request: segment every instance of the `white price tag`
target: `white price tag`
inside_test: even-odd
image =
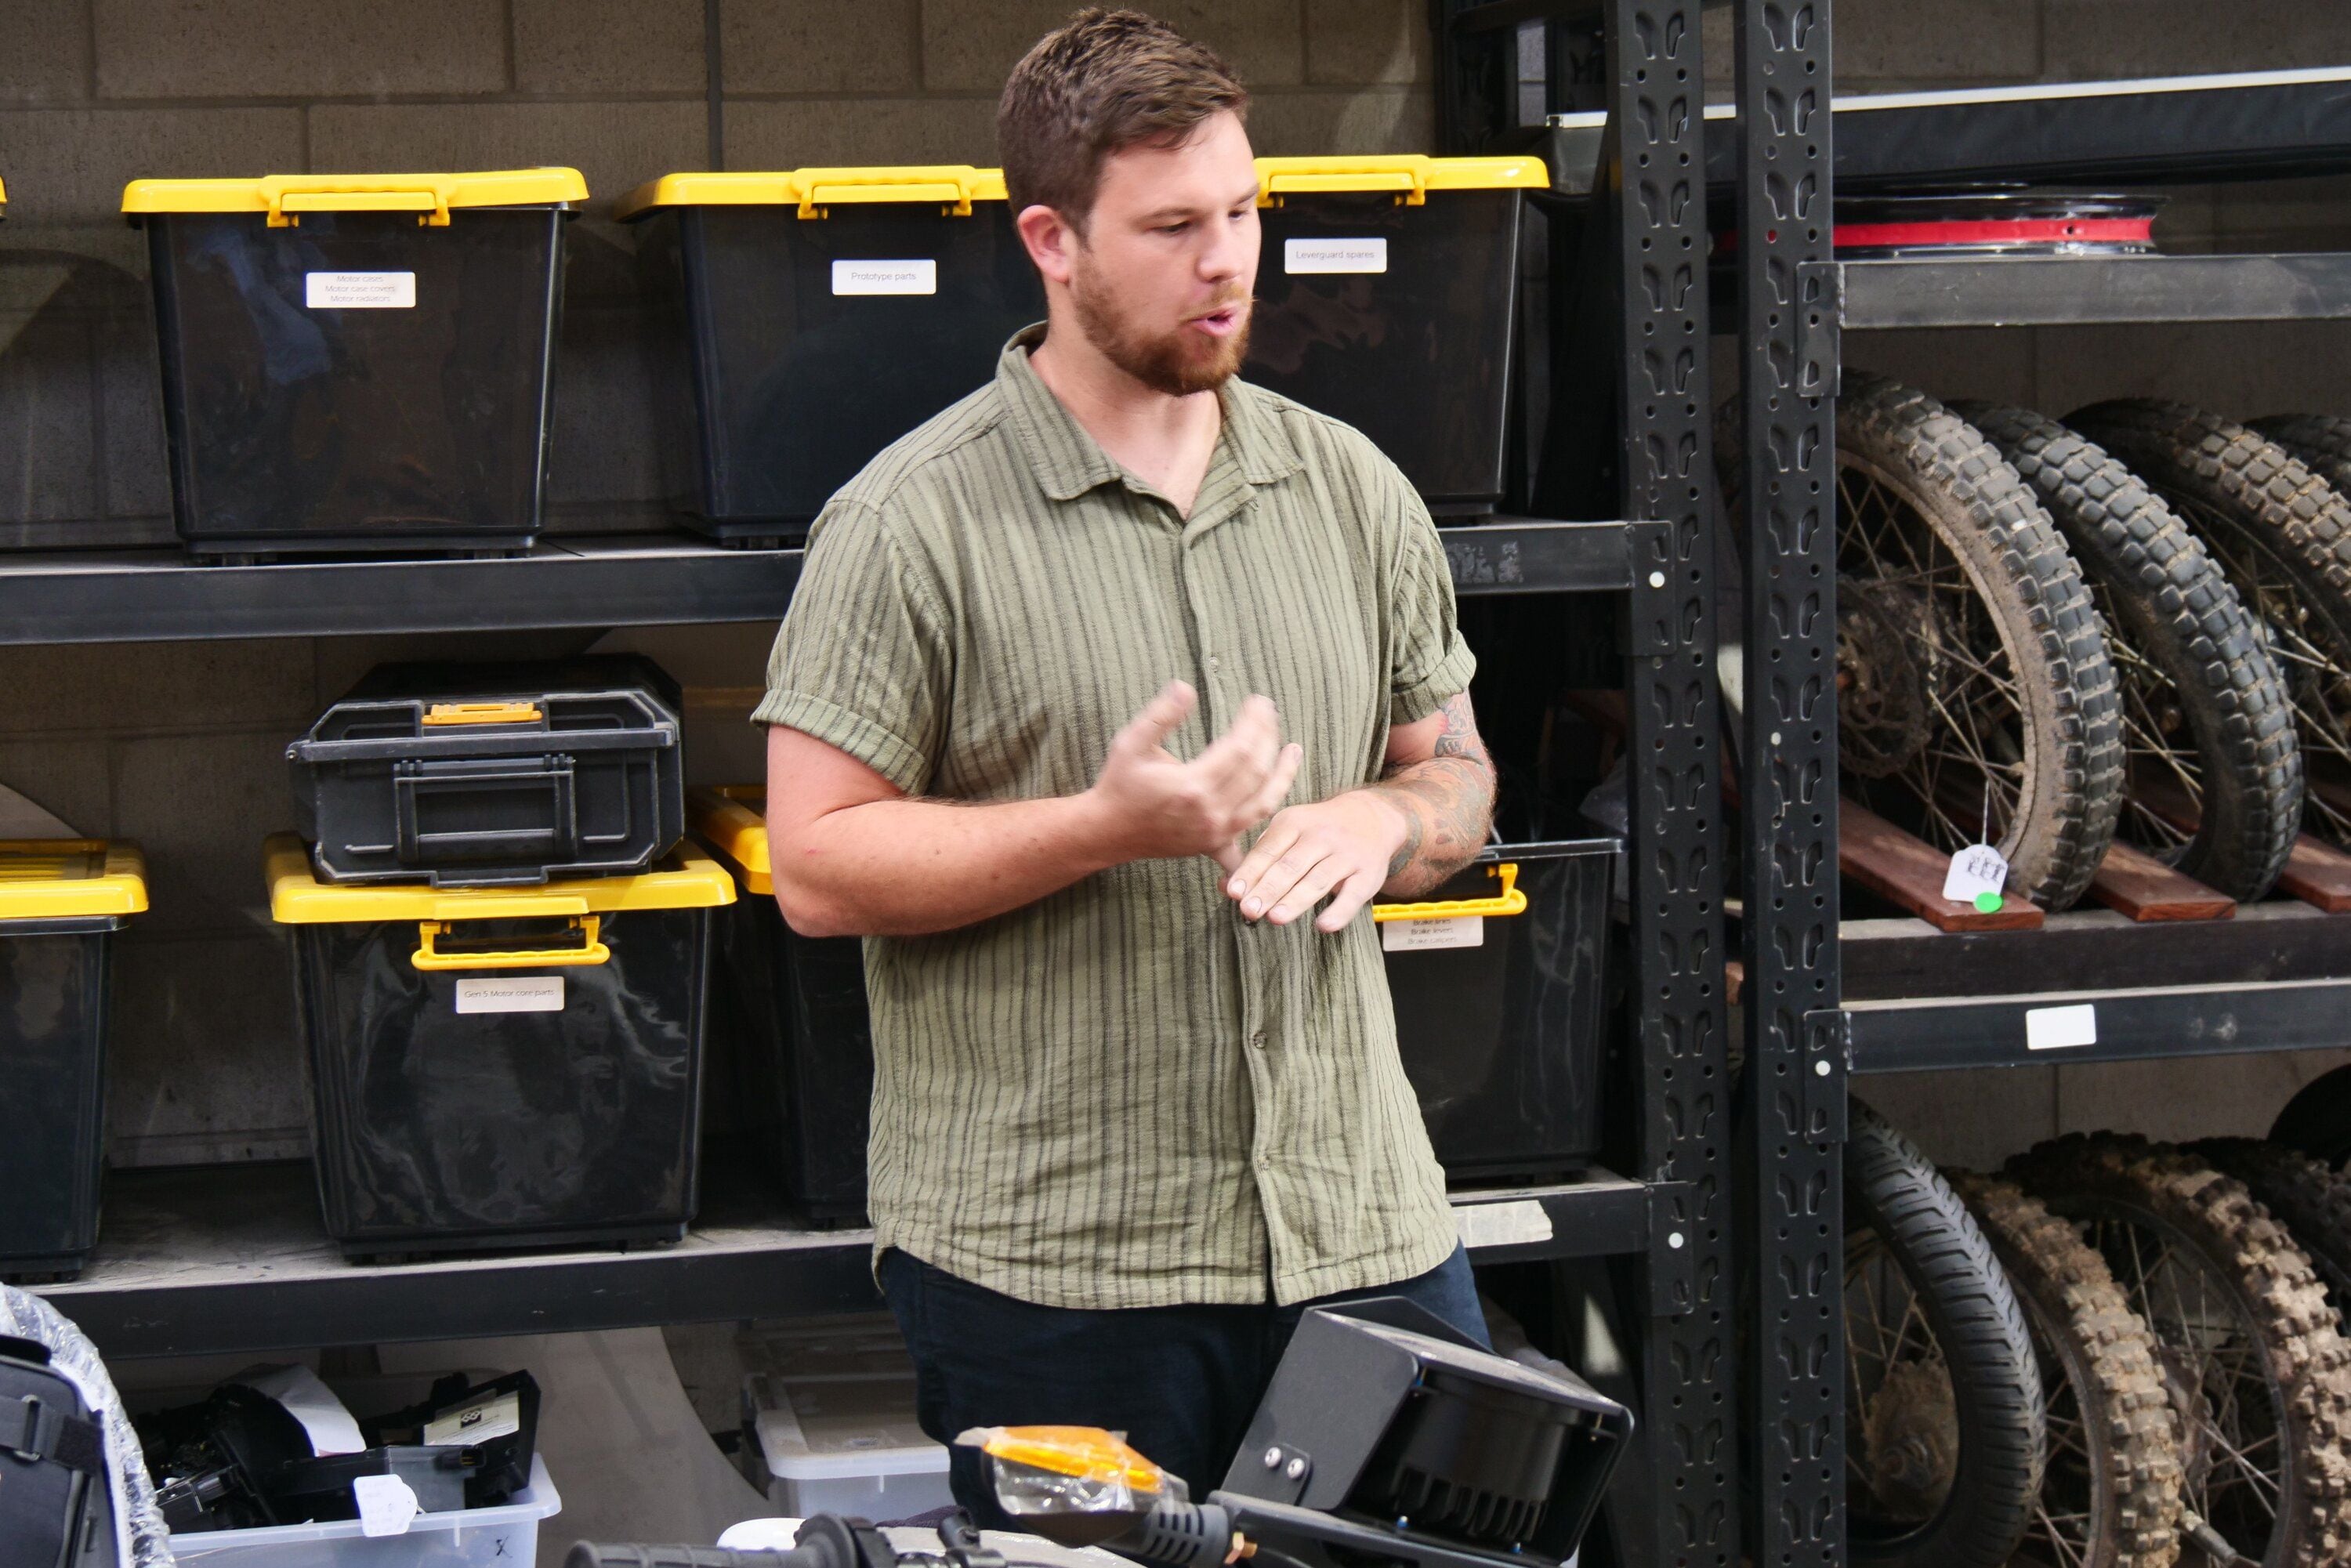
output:
[[[1353,238],[1290,238],[1284,241],[1284,270],[1286,274],[1384,274],[1387,269],[1387,240],[1383,236]]]
[[[2084,1047],[2095,1044],[2097,1040],[2095,1005],[2086,1003],[2027,1009],[2025,1016],[2028,1049],[2034,1051]]]
[[[419,1498],[403,1479],[392,1474],[356,1477],[351,1483],[364,1537],[397,1536],[404,1534],[421,1510]]]
[[[831,265],[831,289],[834,296],[933,295],[936,293],[936,260],[923,259],[837,259]]]
[[[1396,920],[1379,924],[1384,951],[1399,952],[1482,946],[1484,916],[1467,916]]]
[[[1551,1240],[1554,1235],[1551,1218],[1539,1200],[1515,1200],[1507,1202],[1463,1205],[1456,1207],[1457,1228],[1464,1245],[1473,1249],[1494,1247],[1538,1244]]]
[[[305,274],[305,306],[309,308],[413,308],[415,305],[415,274],[412,271],[388,272],[312,272]]]
[[[1979,842],[1953,853],[1942,891],[1944,899],[1959,903],[1972,903],[1979,894],[2001,894],[2010,867],[1996,847]]]
[[[565,1009],[565,985],[561,976],[510,977],[465,977],[455,983],[455,1011],[462,1014],[535,1012],[557,1012]]]

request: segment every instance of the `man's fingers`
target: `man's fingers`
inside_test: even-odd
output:
[[[1277,758],[1272,772],[1260,790],[1244,805],[1241,813],[1246,826],[1252,826],[1270,816],[1279,810],[1294,779],[1302,761],[1302,746],[1293,743],[1283,747]]]
[[[1327,935],[1343,930],[1377,894],[1385,878],[1379,870],[1362,869],[1342,883],[1315,923],[1318,930]]]
[[[1210,851],[1211,857],[1228,876],[1238,870],[1246,856],[1246,852],[1238,837]]]
[[[1249,852],[1233,871],[1225,884],[1227,894],[1238,901],[1244,899],[1281,855],[1298,841],[1299,831],[1291,823],[1277,815]]]
[[[1112,749],[1145,754],[1159,748],[1192,712],[1196,703],[1196,693],[1186,684],[1176,680],[1163,687],[1114,737]]]
[[[1292,885],[1270,903],[1266,918],[1274,925],[1285,925],[1309,912],[1349,874],[1347,864],[1335,855],[1326,854],[1301,874]]]
[[[1213,792],[1236,803],[1257,790],[1275,763],[1280,746],[1279,715],[1270,700],[1254,695],[1245,700],[1233,726],[1201,753],[1192,765],[1198,769],[1205,784]]]

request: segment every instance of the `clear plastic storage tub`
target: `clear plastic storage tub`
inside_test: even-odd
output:
[[[953,1504],[947,1448],[923,1433],[915,1416],[915,1385],[912,1377],[800,1382],[752,1374],[744,1380],[744,1460],[753,1484],[761,1487],[779,1513],[800,1519],[826,1511],[882,1521],[908,1518]]]
[[[540,1458],[533,1457],[530,1483],[504,1506],[416,1515],[402,1534],[368,1537],[358,1521],[295,1524],[256,1529],[174,1535],[170,1545],[177,1561],[210,1568],[528,1568],[536,1562],[539,1522],[559,1512],[562,1502]]]

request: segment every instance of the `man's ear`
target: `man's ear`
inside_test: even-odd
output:
[[[1073,250],[1080,242],[1075,231],[1057,210],[1040,204],[1028,206],[1019,215],[1015,223],[1030,258],[1048,282],[1067,286],[1073,273]]]

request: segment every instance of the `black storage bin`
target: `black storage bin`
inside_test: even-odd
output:
[[[773,896],[767,833],[758,786],[693,791],[692,830],[736,875],[742,896],[722,920],[720,975],[735,1003],[744,1032],[736,1051],[738,1101],[760,1147],[761,1157],[794,1206],[810,1219],[828,1223],[859,1218],[866,1213],[868,1149],[873,1066],[861,940],[852,937],[804,938],[787,926]]]
[[[734,896],[733,880],[708,858],[683,850],[642,876],[577,879],[530,891],[323,885],[297,837],[272,838],[266,857],[274,918],[293,928],[298,1011],[312,1062],[315,1160],[327,1229],[351,1256],[588,1243],[675,1240],[692,1219],[697,1196],[701,1078],[712,919]]]
[[[1013,226],[998,172],[961,166],[670,174],[623,197],[617,215],[643,225],[639,255],[668,329],[656,347],[664,485],[690,525],[727,544],[761,544],[799,538],[830,497],[892,442],[990,380],[1008,338],[1045,315],[1041,285]]]
[[[674,845],[684,831],[679,689],[657,665],[638,655],[606,655],[539,663],[387,665],[375,669],[287,748],[300,832],[314,844],[314,864],[322,879],[339,883],[427,881],[440,887],[536,884],[559,877],[641,872]]]
[[[1399,465],[1440,519],[1489,514],[1505,492],[1505,452],[1516,314],[1521,189],[1548,186],[1544,164],[1535,157],[1438,159],[1395,156],[1259,159],[1262,245],[1246,378],[1358,428]]]
[[[86,841],[0,841],[0,1279],[43,1278],[78,1273],[97,1242],[103,1159],[105,1050],[109,1014],[111,934],[146,905],[143,865],[135,846]]]
[[[1608,896],[1617,840],[1607,839],[1497,846],[1419,904],[1376,906],[1404,1065],[1417,1092],[1436,1153],[1450,1176],[1537,1175],[1573,1170],[1596,1155],[1601,1144],[1601,1040],[1604,1021],[1604,962]],[[1523,908],[1513,915],[1500,912],[1523,898]]]
[[[164,410],[177,529],[191,551],[244,557],[290,553],[505,552],[527,548],[538,531],[550,426],[551,368],[561,293],[564,220],[588,192],[575,170],[544,169],[465,174],[277,175],[257,180],[145,180],[126,188],[122,210],[146,227],[163,376]]]

